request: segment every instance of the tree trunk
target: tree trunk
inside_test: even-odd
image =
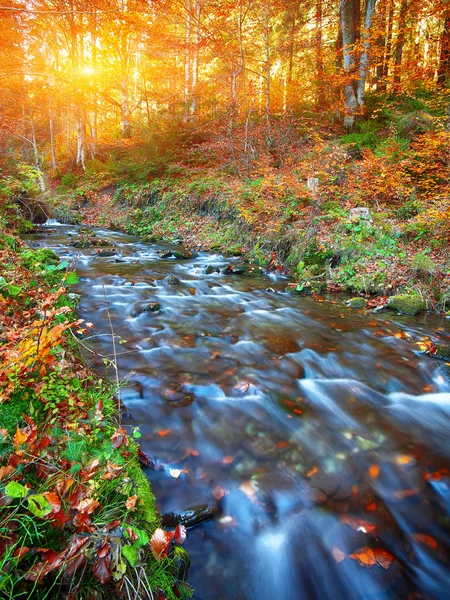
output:
[[[386,37],[387,15],[388,8],[386,0],[382,0],[379,9],[379,16],[378,23],[379,33],[376,39],[375,45],[376,47],[376,64],[374,82],[375,88],[378,92],[382,83],[385,52],[386,46]]]
[[[440,41],[440,54],[437,83],[439,87],[448,85],[450,72],[450,10],[445,16],[444,25]]]
[[[186,18],[185,41],[185,79],[184,90],[185,110],[184,121],[186,124],[189,120],[190,92],[190,83],[191,61],[191,4],[190,0],[186,0]]]
[[[322,0],[316,0],[315,15],[315,28],[316,64],[316,75],[317,79],[316,98],[316,104],[317,108],[324,108],[326,100],[324,81],[324,67],[323,52],[322,29],[322,19],[323,15],[322,6]]]
[[[31,126],[32,145],[34,156],[35,161],[35,165],[39,186],[41,192],[45,192],[46,188],[44,179],[43,174],[41,169],[39,153],[37,142],[35,126],[33,116],[30,116]]]
[[[346,79],[344,86],[344,105],[345,109],[344,126],[348,129],[352,129],[354,124],[358,104],[357,102],[355,80],[356,65],[355,60],[355,45],[356,37],[355,22],[355,17],[358,12],[355,8],[355,0],[341,0],[340,11],[340,16],[342,33],[343,53],[343,66]]]
[[[50,138],[51,150],[52,166],[54,174],[58,174],[58,167],[56,158],[55,147],[54,131],[53,112],[51,107],[49,107],[49,128]]]
[[[403,49],[406,37],[406,22],[409,6],[408,0],[402,0],[400,8],[398,27],[398,32],[396,41],[394,57],[395,57],[394,68],[394,86],[398,86],[401,81],[401,66],[403,53]]]
[[[360,108],[362,108],[364,104],[364,99],[365,87],[369,62],[370,40],[371,27],[375,9],[376,0],[366,0],[366,4],[364,24],[364,28],[362,37],[363,43],[363,47],[360,58],[359,80],[358,78],[356,93],[357,97],[357,102]]]
[[[269,15],[268,2],[264,1],[264,35],[265,57],[265,70],[264,78],[265,82],[264,103],[266,126],[266,142],[269,148],[272,148],[271,121],[271,59],[270,36],[270,20]]]

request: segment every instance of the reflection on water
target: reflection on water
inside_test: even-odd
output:
[[[98,355],[93,364],[103,370],[102,355],[112,354],[111,333],[104,309],[106,296],[116,335],[121,337],[118,360],[121,377],[129,382],[122,396],[132,415],[126,424],[141,427],[143,450],[151,457],[153,469],[146,470],[164,512],[220,503],[216,517],[189,531],[187,546],[192,564],[190,575],[197,600],[447,599],[450,595],[449,556],[450,542],[450,367],[421,355],[417,342],[428,334],[439,343],[449,343],[449,324],[425,315],[421,319],[352,311],[344,307],[338,296],[333,303],[318,303],[310,298],[291,297],[282,292],[287,282],[271,277],[256,279],[205,273],[207,265],[223,268],[229,262],[221,256],[205,254],[191,260],[160,259],[157,252],[168,245],[146,245],[126,235],[100,231],[117,248],[116,256],[100,258],[95,250],[82,250],[77,261],[81,316],[94,323],[96,336],[91,341]],[[78,228],[60,226],[53,234],[33,236],[33,243],[50,245],[65,259],[77,255],[70,243]],[[145,311],[151,301],[161,304],[161,311]],[[166,279],[175,275],[180,284]]]

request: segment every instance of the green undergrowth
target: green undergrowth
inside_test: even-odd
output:
[[[138,453],[139,431],[122,427],[116,389],[112,384],[93,375],[80,360],[77,338],[87,333],[85,324],[76,318],[73,301],[68,293],[77,276],[50,249],[31,250],[13,235],[0,234],[0,598],[123,598],[188,598],[192,594],[185,580],[189,559],[182,548],[172,546],[159,554],[149,541],[160,522],[150,486],[140,467]]]

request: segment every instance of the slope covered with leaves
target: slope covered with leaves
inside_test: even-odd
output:
[[[138,431],[129,432],[120,424],[120,410],[111,385],[93,376],[79,358],[76,339],[84,334],[88,325],[74,317],[74,303],[67,291],[77,279],[50,249],[31,250],[16,237],[0,232],[0,598],[35,598],[177,598],[190,596],[189,588],[177,575],[187,571],[188,557],[181,547],[173,548],[172,540],[183,543],[186,530],[180,526],[173,532],[162,531],[149,484],[141,470],[139,460],[147,460],[137,446]]]

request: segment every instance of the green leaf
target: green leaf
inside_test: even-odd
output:
[[[23,288],[19,286],[15,286],[11,284],[9,284],[8,287],[9,294],[12,296],[16,296],[21,292]]]
[[[79,280],[77,275],[73,272],[72,272],[68,274],[65,280],[66,285],[72,285],[78,283]]]
[[[135,532],[138,537],[134,545],[138,548],[143,546],[149,543],[149,538],[147,534],[144,530],[139,529],[134,526],[130,525],[129,527]],[[126,532],[127,537],[129,537],[128,533]]]
[[[134,439],[138,439],[142,437],[142,435],[138,427],[135,427],[133,431],[133,437]]]
[[[122,547],[122,553],[123,555],[132,567],[134,567],[138,559],[138,554],[137,549],[135,545],[126,545]]]
[[[25,498],[29,491],[26,487],[16,481],[12,481],[5,486],[5,491],[7,495],[12,498]]]
[[[0,276],[0,287],[4,287],[6,284],[6,279],[5,281],[4,277]]]
[[[65,269],[69,266],[69,262],[68,261],[64,261],[62,262],[55,268],[59,271],[61,271]]]
[[[52,508],[50,504],[43,494],[36,494],[28,497],[28,510],[33,514],[38,517],[43,517],[47,515],[52,512]]]

